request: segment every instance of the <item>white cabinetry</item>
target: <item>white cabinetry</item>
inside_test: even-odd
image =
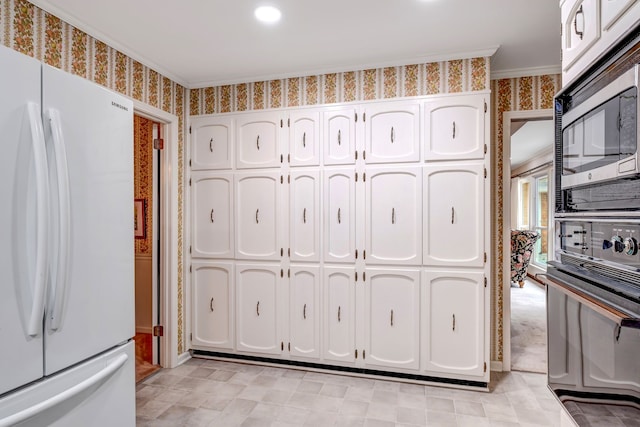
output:
[[[364,110],[365,132],[365,153],[364,158],[368,164],[383,163],[414,162],[420,160],[419,139],[420,125],[419,104],[415,102],[389,102],[367,106]]]
[[[419,343],[420,319],[420,273],[418,269],[389,269],[367,268],[365,279],[365,317],[364,321],[365,337],[365,347],[363,357],[364,363],[368,366],[372,366],[388,368],[418,369],[420,349]]]
[[[234,258],[234,238],[233,233],[234,227],[233,192],[233,175],[228,173],[193,172],[191,180],[192,192],[191,210],[192,220],[192,257],[229,258]]]
[[[436,160],[452,160],[457,161],[469,159],[480,159],[484,158],[485,110],[486,103],[484,96],[472,95],[456,95],[425,103],[424,111],[425,125],[424,136],[425,160],[429,161]]]
[[[325,266],[323,272],[323,296],[324,300],[323,319],[324,332],[323,337],[323,354],[325,361],[351,363],[355,362],[355,330],[356,315],[355,269],[351,267],[329,267]]]
[[[191,302],[192,318],[192,345],[196,348],[232,349],[234,341],[234,288],[235,288],[233,263],[199,261],[192,264],[192,298]]]
[[[278,313],[282,310],[280,297],[282,285],[281,281],[282,271],[279,266],[262,264],[247,264],[237,263],[236,268],[236,295],[237,301],[236,312],[237,316],[236,327],[237,335],[236,339],[238,351],[245,352],[275,354],[281,354],[281,345]]]
[[[232,165],[233,147],[233,119],[226,117],[200,117],[192,119],[191,130],[192,134],[191,139],[192,143],[191,148],[191,170],[231,169]]]
[[[325,169],[324,174],[324,185],[323,189],[324,203],[323,209],[324,229],[324,262],[354,263],[355,259],[356,241],[356,212],[355,173],[353,169]]]
[[[236,258],[241,259],[268,260],[280,260],[280,247],[279,243],[280,231],[281,226],[279,220],[281,186],[280,181],[281,174],[274,172],[246,172],[236,174],[235,186],[237,226],[236,237]]]
[[[368,168],[366,172],[366,230],[365,234],[367,263],[420,265],[422,258],[422,171],[420,167],[405,167],[401,168]]]
[[[289,116],[288,122],[289,130],[289,142],[290,162],[291,166],[318,166],[320,162],[320,127],[319,112],[314,110],[310,111],[306,110],[300,111],[292,111]]]
[[[250,113],[238,116],[236,120],[237,150],[237,162],[236,166],[238,169],[279,167],[281,163],[281,156],[285,147],[281,147],[281,128],[283,127],[281,113],[265,112],[258,113]]]
[[[484,277],[483,272],[439,271],[428,269],[424,274],[423,308],[424,316],[422,320],[423,338],[423,369],[428,372],[481,377],[485,375],[488,348],[485,338],[486,323],[485,318],[485,311],[488,306],[488,298],[485,294]]]
[[[628,9],[639,0],[601,0],[601,27],[603,31],[608,31],[616,24],[618,20],[626,14]]]
[[[301,357],[315,359],[320,358],[320,318],[321,314],[320,295],[320,268],[307,266],[291,266],[289,274],[289,316],[288,320],[289,332],[289,352],[292,357]]]
[[[356,160],[356,129],[355,125],[356,109],[348,107],[346,108],[337,108],[333,107],[323,113],[323,129],[324,165],[337,165],[354,164]]]
[[[573,2],[569,1],[564,2],[561,7],[562,33],[563,71],[572,66],[578,58],[586,52],[600,37],[600,0],[578,0]]]
[[[485,246],[485,194],[484,162],[473,162],[472,163],[430,164],[425,166],[424,173],[424,264],[430,266],[483,267],[485,262],[484,258]]]
[[[292,261],[311,261],[316,262],[320,260],[320,186],[319,171],[301,171],[297,170],[290,173],[290,196],[289,203],[290,207],[289,226],[290,256]]]

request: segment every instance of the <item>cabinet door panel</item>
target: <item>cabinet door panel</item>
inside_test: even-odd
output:
[[[484,266],[484,187],[485,183],[483,162],[474,164],[441,166],[427,165],[424,170],[425,189],[424,223],[424,265],[479,267]]]
[[[637,0],[601,0],[601,27],[603,31],[605,31],[612,27],[617,21]]]
[[[563,71],[567,71],[600,37],[600,19],[599,4],[600,0],[578,0],[574,2],[566,1],[561,7],[562,31],[562,63]]]
[[[289,287],[290,300],[289,307],[290,353],[292,357],[319,358],[320,354],[319,323],[320,306],[319,289],[319,267],[304,267],[292,266]]]
[[[324,258],[325,262],[346,262],[351,263],[355,261],[356,231],[356,203],[354,170],[331,170],[327,169],[324,173],[324,186],[323,190],[324,196]]]
[[[233,291],[234,287],[234,272],[232,263],[203,263],[193,263],[192,268],[193,291],[192,296],[192,322],[193,336],[192,343],[194,347],[233,349],[234,330],[233,326],[234,304]]]
[[[233,120],[229,118],[206,117],[192,119],[191,127],[192,129],[191,144],[191,170],[197,170],[226,169],[230,169],[232,165]]]
[[[237,168],[241,169],[252,168],[258,168],[279,167],[281,163],[280,158],[282,151],[280,143],[281,116],[277,113],[258,113],[240,116],[236,121],[237,133],[237,150],[238,148]]]
[[[400,169],[377,169],[371,168],[366,171],[366,256],[367,262],[386,264],[406,264],[420,265],[422,260],[422,170],[418,167],[407,167]]]
[[[324,360],[354,363],[355,335],[355,296],[354,267],[324,267],[324,274],[324,348]]]
[[[365,112],[366,163],[389,163],[418,161],[420,157],[419,146],[419,105],[415,103],[406,103],[387,103],[368,107]]]
[[[236,175],[236,215],[237,219],[236,258],[245,259],[255,259],[276,260],[280,259],[278,210],[280,209],[280,175],[276,173],[244,173]]]
[[[290,197],[290,237],[291,261],[320,261],[320,198],[319,171],[313,171],[305,172],[291,172]]]
[[[484,136],[485,130],[484,95],[472,95],[447,98],[439,101],[434,101],[425,105],[425,160],[451,160],[482,159],[484,155]]]
[[[423,326],[425,334],[424,369],[431,372],[459,374],[463,375],[484,376],[485,331],[484,308],[485,303],[484,292],[484,274],[480,272],[447,272],[426,270],[424,284],[424,317]]]
[[[233,198],[233,177],[232,173],[222,174],[215,174],[195,172],[192,176],[192,257],[234,258],[234,239],[233,235],[234,225]]]
[[[356,111],[352,108],[342,108],[329,111],[323,113],[324,133],[323,132],[324,160],[324,165],[336,165],[355,164],[356,139],[355,126],[355,117]]]
[[[366,353],[364,357],[365,364],[386,367],[419,369],[420,291],[420,275],[419,270],[400,270],[367,268],[366,272],[365,289],[365,331]]]
[[[279,302],[279,282],[280,268],[275,266],[236,264],[237,290],[237,350],[258,353],[281,354],[279,342],[278,318],[277,314],[281,308]]]
[[[291,112],[289,120],[289,148],[291,156],[290,161],[291,166],[319,166],[319,162],[320,150],[319,113],[314,111],[304,111],[300,112]]]

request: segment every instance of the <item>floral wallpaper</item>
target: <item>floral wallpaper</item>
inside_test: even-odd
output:
[[[493,230],[503,230],[504,224],[504,219],[502,214],[504,202],[503,173],[503,113],[510,111],[523,111],[543,109],[553,109],[553,97],[561,88],[561,74],[556,75],[546,75],[494,80],[491,81],[492,150],[493,180],[492,204],[493,212]],[[503,301],[502,286],[504,278],[503,263],[505,248],[502,232],[493,233],[492,251],[495,255],[493,259],[493,268],[494,276],[492,282],[492,338],[493,347],[491,360],[498,361],[503,361],[503,352],[504,334],[502,321],[503,317]]]
[[[183,134],[185,113],[184,105],[187,92],[185,88],[100,41],[77,29],[25,0],[0,0],[0,44],[35,58],[55,67],[93,81],[110,89],[175,115],[179,118],[178,141],[179,162],[178,215],[178,292],[180,300],[178,304],[178,353],[185,351],[183,335],[184,316],[182,303],[183,293],[182,265],[183,259],[182,249],[183,199],[183,182],[184,160],[182,155],[184,144]]]
[[[327,74],[221,86],[191,89],[190,96],[189,115],[196,115],[267,109],[403,97],[469,91],[481,91],[489,88],[489,57],[481,57],[440,62]]]
[[[135,239],[135,254],[152,254],[152,243],[153,217],[150,213],[153,205],[153,131],[154,121],[134,114],[134,145],[133,149],[134,155],[134,198],[146,200],[147,211],[145,239]]]

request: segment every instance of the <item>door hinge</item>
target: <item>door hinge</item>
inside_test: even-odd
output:
[[[287,157],[288,161],[289,164],[290,162],[290,152]]]
[[[487,279],[488,278],[484,277],[484,287],[486,288],[488,283]]]
[[[288,257],[292,256],[290,254],[291,252],[289,247],[288,250]]]
[[[290,127],[290,118],[288,118],[287,123],[288,127]]]
[[[288,346],[288,350],[290,353],[291,349],[291,346],[289,341]]]
[[[194,334],[190,333],[190,341],[193,341],[193,335]]]
[[[363,173],[363,182],[366,182],[366,173],[367,172]]]
[[[281,129],[283,126],[283,121],[281,118],[280,123]]]
[[[281,248],[281,257],[285,256],[284,255],[284,248]]]
[[[158,138],[153,140],[153,145],[154,149],[159,150],[163,150],[164,146],[164,140],[160,138]],[[191,166],[191,163],[190,164]]]
[[[290,270],[289,268],[288,270],[288,278],[290,278],[291,277]]]
[[[281,270],[281,278],[285,277],[284,276],[284,273],[282,268]]]
[[[358,120],[358,113],[356,112],[354,113],[355,117],[355,122],[359,121]]]
[[[484,261],[486,264],[487,260],[487,254],[485,251],[484,256]]]
[[[355,275],[355,282],[359,281],[358,280],[358,273],[356,270]]]
[[[190,265],[189,272],[192,273],[192,265]]]
[[[192,180],[190,177],[189,182],[189,186],[192,186]]]
[[[362,352],[362,358],[365,359],[366,359],[366,350],[363,349]]]
[[[359,159],[358,158],[358,152],[356,149],[355,154],[355,160]]]
[[[192,167],[192,161],[193,160],[189,159],[189,167]]]
[[[284,351],[284,344],[282,340],[281,343],[281,351]]]
[[[358,174],[356,171],[355,176],[355,181],[358,182]]]
[[[363,259],[366,260],[366,250],[364,250],[363,253]]]
[[[487,103],[488,102],[484,101],[484,113],[487,113]]]
[[[153,328],[153,336],[164,336],[164,329],[162,325],[155,325]]]
[[[358,357],[358,351],[356,348],[355,353],[355,359],[359,358]]]
[[[192,132],[192,128],[193,127],[189,126],[189,134],[193,133]]]
[[[283,154],[281,154],[281,165],[283,162]]]
[[[366,113],[367,112],[363,113],[363,122],[366,122]]]
[[[192,246],[190,246],[189,248],[189,252],[191,255],[192,251]]]
[[[363,160],[366,160],[366,150],[363,150]]]
[[[487,370],[487,364],[488,363],[484,362],[484,370],[485,374]]]
[[[486,156],[488,149],[488,147],[486,143],[484,146],[484,153]]]
[[[281,176],[281,184],[285,183],[284,182],[284,179],[282,174]]]
[[[355,259],[358,259],[358,251],[356,248],[355,253]]]
[[[487,176],[487,170],[488,169],[484,168],[484,177],[486,180]]]
[[[288,177],[288,184],[290,184],[291,178],[289,174]]]
[[[365,282],[366,280],[366,272],[363,272],[362,277],[362,281]]]

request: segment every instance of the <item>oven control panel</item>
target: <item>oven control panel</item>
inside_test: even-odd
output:
[[[559,220],[556,224],[556,244],[565,252],[592,257],[635,267],[640,267],[640,224],[635,223]]]

